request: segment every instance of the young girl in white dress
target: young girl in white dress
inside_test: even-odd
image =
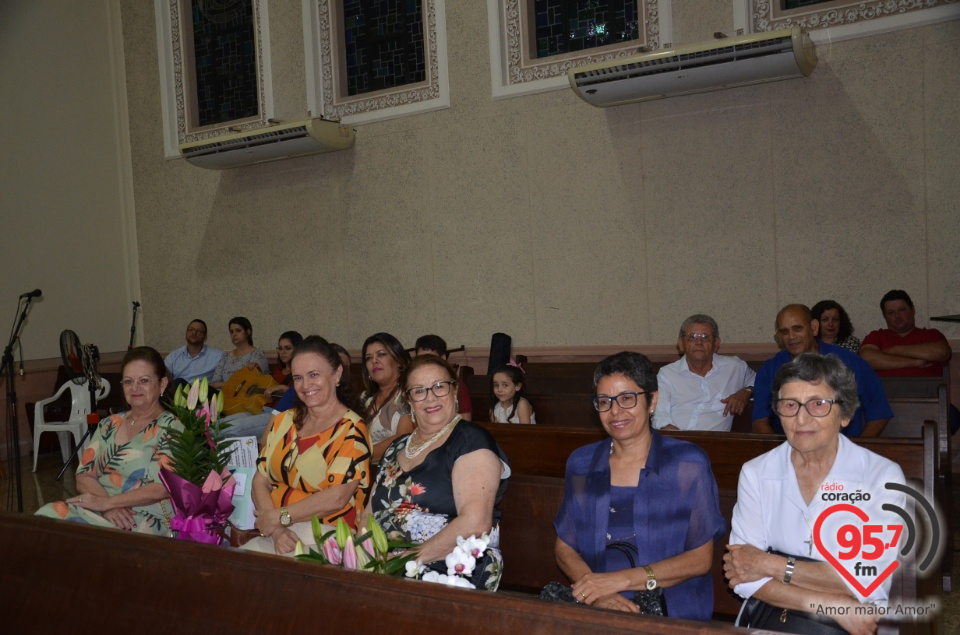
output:
[[[535,415],[529,401],[523,397],[523,373],[520,368],[512,365],[507,365],[497,369],[492,375],[491,382],[491,403],[495,405],[490,410],[491,421],[501,423],[536,424]]]

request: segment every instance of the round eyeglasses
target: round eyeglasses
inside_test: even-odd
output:
[[[595,397],[592,401],[595,409],[599,412],[605,412],[611,409],[615,401],[621,409],[630,409],[636,406],[638,402],[638,396],[647,392],[639,392],[627,391],[611,397],[607,396],[601,396]]]
[[[781,417],[794,417],[798,415],[801,405],[812,416],[818,418],[826,417],[831,412],[833,404],[842,404],[843,400],[827,399],[811,399],[806,402],[801,402],[795,399],[787,398],[775,400],[774,408],[777,414]]]
[[[427,398],[428,392],[432,392],[435,396],[439,398],[447,396],[451,391],[454,382],[450,381],[440,381],[431,386],[425,387],[415,387],[408,390],[407,395],[411,402],[419,402],[423,401]]]

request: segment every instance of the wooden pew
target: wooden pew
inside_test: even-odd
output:
[[[536,377],[525,375],[524,393],[534,409],[538,425],[546,425],[560,427],[600,427],[599,416],[592,404],[593,394],[592,379],[554,378]],[[474,410],[473,421],[489,421],[490,394],[490,375],[472,375],[466,379]],[[734,418],[731,431],[740,432],[752,432],[751,414],[749,410]]]
[[[948,412],[949,404],[947,384],[939,383],[937,378],[885,378],[885,387],[890,381],[891,391],[900,397],[888,399],[895,415],[880,435],[884,437],[919,437],[922,431],[917,421],[936,421],[939,442],[935,458],[937,474],[939,478],[938,491],[942,492],[940,499],[944,502],[950,536],[954,528],[952,509],[953,499],[953,481],[952,468],[953,444],[949,429]],[[951,547],[943,561],[944,591],[952,590],[953,549]]]
[[[2,632],[12,633],[44,632],[101,633],[112,624],[134,625],[138,633],[201,633],[212,635],[330,632],[359,633],[388,631],[401,633],[427,632],[552,633],[642,633],[696,635],[744,633],[733,626],[651,618],[579,606],[548,603],[529,596],[507,592],[489,593],[350,571],[282,558],[0,512],[0,588],[3,594]]]
[[[556,535],[552,526],[562,500],[565,460],[574,449],[604,438],[602,431],[591,429],[551,428],[505,424],[482,424],[493,434],[510,458],[513,474],[507,493],[502,503],[501,540],[505,563],[512,563],[504,571],[503,586],[510,589],[531,592],[554,580],[566,580],[554,561],[553,546]],[[708,452],[718,486],[721,510],[729,526],[736,498],[740,467],[747,461],[780,445],[785,437],[748,434],[697,433],[666,433],[672,436],[697,443]],[[936,430],[932,423],[925,425],[923,439],[880,439],[858,440],[861,445],[900,464],[907,479],[917,484],[928,500],[934,500],[936,479],[933,467],[936,444]],[[721,570],[725,541],[715,544],[713,572],[715,618],[733,621],[742,603],[727,586]],[[917,580],[915,567],[907,566],[895,581],[892,593],[904,598],[924,597],[939,592],[939,575]]]
[[[591,382],[598,362],[530,362],[522,364],[526,375],[541,378],[560,378],[581,379],[585,378]],[[658,361],[651,358],[651,363],[657,371],[664,366],[680,358],[679,352],[674,360],[666,361]],[[751,360],[746,362],[750,368],[756,371],[766,362]]]

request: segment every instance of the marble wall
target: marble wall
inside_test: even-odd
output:
[[[391,331],[409,346],[420,333],[438,332],[452,344],[485,345],[494,331],[510,332],[517,346],[543,346],[670,343],[685,315],[706,311],[717,317],[727,342],[770,342],[775,311],[781,304],[835,298],[847,307],[861,336],[882,323],[877,301],[888,288],[908,288],[922,317],[960,312],[958,231],[960,227],[960,123],[954,114],[960,95],[960,20],[819,47],[820,65],[810,78],[607,109],[593,109],[567,90],[492,101],[485,2],[446,2],[451,109],[358,127],[356,146],[348,151],[217,172],[164,159],[154,13],[150,2],[121,0],[140,267],[145,339],[163,349],[180,345],[187,321],[200,316],[211,324],[211,344],[228,346],[226,323],[235,314],[252,319],[257,343],[268,348],[283,329],[318,332],[353,349],[374,331]],[[269,7],[277,117],[296,120],[307,117],[300,4],[272,2]],[[701,39],[716,31],[733,32],[731,10],[698,11],[704,2],[675,0],[674,31],[678,38]],[[948,337],[960,338],[960,328],[947,326]]]

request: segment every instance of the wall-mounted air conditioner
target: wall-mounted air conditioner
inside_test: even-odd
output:
[[[571,87],[583,100],[595,106],[603,107],[793,78],[808,76],[818,63],[815,48],[808,35],[798,28],[793,28],[708,41],[688,46],[572,68],[567,71]]]
[[[314,118],[306,121],[287,123],[235,133],[181,145],[180,150],[182,156],[194,166],[212,169],[224,169],[287,158],[335,151],[350,148],[354,142],[354,129],[335,122]]]

